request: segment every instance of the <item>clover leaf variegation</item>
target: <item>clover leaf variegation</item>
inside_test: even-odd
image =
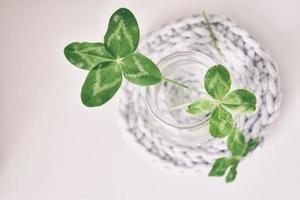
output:
[[[247,143],[245,152],[244,152],[243,156],[247,156],[248,154],[249,153],[256,149],[260,143],[260,141],[256,139],[250,139]]]
[[[232,182],[235,178],[237,174],[237,167],[239,163],[239,160],[235,160],[231,163],[231,167],[230,167],[225,179],[227,183]]]
[[[129,9],[121,8],[114,12],[109,21],[108,28],[104,37],[104,43],[74,42],[65,47],[64,53],[69,62],[79,68],[84,69],[89,71],[81,91],[81,99],[84,105],[91,107],[100,106],[106,103],[116,94],[122,83],[123,77],[130,82],[142,86],[148,86],[156,84],[164,80],[186,89],[193,89],[182,83],[163,77],[159,69],[153,61],[140,53],[135,52],[138,46],[140,35],[139,27],[136,18]],[[205,89],[208,94],[209,98],[198,100],[188,106],[186,110],[189,114],[205,115],[209,114],[209,132],[213,138],[223,138],[228,135],[227,146],[232,156],[228,158],[224,157],[216,159],[208,176],[222,176],[226,174],[226,182],[230,182],[235,179],[237,172],[237,167],[242,157],[244,157],[259,145],[259,140],[250,140],[246,143],[245,137],[241,131],[235,127],[232,114],[250,113],[255,111],[256,107],[256,98],[254,94],[247,90],[243,89],[238,89],[229,93],[231,86],[231,80],[229,72],[224,66],[219,64],[209,68],[205,75],[204,82]],[[210,26],[207,15],[205,15],[205,22]],[[211,28],[210,33],[214,35]]]
[[[120,87],[122,82],[122,74],[120,68],[116,62],[110,62],[106,63],[102,63],[93,68],[89,73],[83,85],[81,93],[81,97],[83,104],[89,107],[93,107],[102,105],[108,101],[113,97]]]
[[[256,109],[256,98],[254,94],[247,90],[243,89],[238,89],[231,92],[223,99],[222,104],[224,107],[229,109],[234,112],[239,113],[250,113],[255,111]]]
[[[212,168],[209,173],[209,176],[223,176],[226,172],[228,168],[231,164],[232,163],[232,159],[224,157],[217,159],[214,163]]]
[[[214,98],[218,100],[222,98],[227,94],[230,89],[231,86],[231,82],[230,75],[228,71],[224,66],[220,65],[215,65],[208,70],[205,76],[205,78],[204,82],[205,88],[208,94],[212,96]]]
[[[64,52],[65,56],[69,61],[70,63],[79,68],[87,70],[90,70],[98,64],[104,62],[113,61],[113,58],[111,54],[107,52],[107,51],[103,43],[97,43],[81,42],[83,43],[77,42],[73,42],[65,47]]]
[[[231,151],[232,155],[237,156],[241,156],[244,152],[246,148],[246,142],[245,137],[242,132],[242,131],[237,128],[233,128],[228,137],[227,144],[228,149]]]
[[[90,70],[90,71],[83,85],[81,93],[81,97],[83,104],[89,107],[101,106],[112,98],[121,85],[123,76],[132,83],[143,86],[147,86],[159,83],[162,79],[161,73],[158,67],[148,58],[138,53],[133,53],[136,51],[139,41],[140,33],[137,21],[131,11],[125,8],[119,8],[110,18],[107,31],[104,38],[104,44],[102,43],[75,42],[65,46],[64,53],[67,59],[74,65],[82,69]]]
[[[207,114],[211,112],[212,112],[215,107],[215,103],[211,100],[202,99],[195,102],[188,106],[187,111],[188,112],[192,114],[203,115]]]
[[[135,17],[130,10],[124,8],[120,8],[112,15],[109,21],[108,29],[105,35],[104,39],[104,43],[108,51],[116,58],[122,58],[126,56],[135,51],[138,45],[139,41],[140,33],[137,21]]]
[[[160,71],[158,67],[148,58],[139,53],[134,53],[127,56],[120,62],[122,71],[125,78],[132,83],[143,86],[153,85],[158,83],[162,80],[162,76]]]
[[[210,172],[209,171],[209,176],[223,176],[227,172],[225,179],[226,183],[232,182],[235,178],[237,174],[237,168],[239,163],[242,158],[247,156],[248,153],[252,151],[259,145],[260,141],[256,139],[251,139],[246,143],[244,137],[242,133],[239,129],[235,128],[233,130],[230,134],[228,138],[228,147],[232,154],[232,157],[228,158],[224,157],[217,159],[216,159]],[[233,144],[236,143],[235,145]]]
[[[209,133],[216,138],[222,138],[228,136],[227,141],[227,146],[232,155],[232,158],[220,158],[215,161],[209,175],[212,176],[223,176],[229,167],[229,171],[226,176],[226,182],[230,182],[234,180],[237,173],[236,169],[241,158],[247,155],[250,151],[254,150],[259,143],[259,140],[251,140],[247,143],[244,135],[242,131],[235,127],[233,120],[232,113],[238,114],[245,113],[250,113],[256,111],[256,98],[254,94],[247,90],[243,89],[238,89],[233,91],[228,94],[231,86],[231,81],[229,72],[223,65],[214,65],[206,73],[204,83],[206,92],[214,99],[209,101],[205,99],[199,100],[189,105],[187,109],[188,113],[201,115],[211,113],[209,120]]]
[[[215,108],[210,117],[209,124],[209,131],[212,136],[218,138],[222,138],[228,135],[233,127],[233,119],[231,114],[225,110],[222,106],[219,106]]]
[[[239,163],[239,159],[234,158],[230,158],[222,157],[223,158],[216,159],[208,175],[211,176],[222,176],[226,174],[227,171],[226,179],[225,177],[226,183],[231,182],[235,179],[237,172],[237,170],[236,170]]]

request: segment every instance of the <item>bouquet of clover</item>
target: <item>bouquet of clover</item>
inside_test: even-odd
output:
[[[153,61],[140,53],[135,52],[138,46],[140,33],[137,21],[132,12],[125,8],[120,8],[110,18],[107,31],[104,37],[104,43],[74,42],[66,46],[64,50],[64,54],[71,64],[79,68],[90,71],[89,72],[81,90],[81,99],[84,105],[91,107],[101,106],[107,102],[116,94],[122,83],[123,77],[133,84],[144,86],[149,86],[157,84],[164,80],[182,87],[189,89],[189,87],[174,80],[163,77],[159,69]],[[239,114],[244,113],[254,112],[256,108],[256,99],[255,95],[248,91],[243,89],[234,90],[228,94],[231,86],[230,74],[224,66],[220,65],[210,67],[205,76],[205,89],[212,99],[203,99],[195,102],[188,106],[187,111],[192,114],[210,114],[209,127],[209,131],[212,137],[221,138],[228,136],[227,141],[228,150],[230,151],[232,156],[220,158],[215,161],[209,174],[211,176],[222,176],[228,171],[226,178],[226,182],[230,182],[234,180],[237,173],[236,169],[241,159],[258,146],[259,140],[250,140],[247,142],[241,130],[235,127],[233,120],[232,114],[235,113]],[[209,22],[205,14],[206,22],[208,26],[210,33],[212,33]]]

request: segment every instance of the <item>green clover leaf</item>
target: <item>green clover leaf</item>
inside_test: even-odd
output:
[[[110,53],[116,58],[122,58],[126,56],[135,51],[138,45],[139,41],[140,33],[137,21],[135,17],[131,11],[125,8],[121,8],[114,12],[109,21],[108,29],[106,33],[104,38],[104,42],[105,46]]]
[[[228,71],[224,66],[220,65],[215,65],[208,70],[205,76],[205,78],[204,82],[205,88],[209,95],[211,95],[213,98],[218,100],[222,98],[227,94],[230,89],[231,85],[231,82],[230,75]]]
[[[247,156],[248,154],[249,153],[256,149],[257,147],[260,143],[260,141],[256,139],[252,139],[248,141],[247,144],[246,149],[243,155],[243,157]]]
[[[250,139],[247,143],[246,145],[245,140],[243,133],[239,130],[240,129],[234,128],[232,132],[230,134],[228,138],[228,147],[229,149],[232,153],[232,157],[230,158],[223,157],[218,159],[216,159],[210,172],[209,171],[209,176],[223,176],[228,170],[228,172],[225,179],[227,183],[232,182],[235,178],[237,174],[237,167],[241,159],[241,158],[246,157],[248,153],[252,151],[259,145],[260,141],[256,139]]]
[[[187,111],[188,112],[192,114],[204,115],[210,113],[214,110],[215,106],[215,105],[214,101],[208,100],[203,99],[195,102],[188,106]]]
[[[233,127],[233,120],[232,115],[228,112],[221,106],[217,106],[212,113],[210,117],[209,124],[209,131],[212,136],[218,138],[222,138],[228,135],[231,131]]]
[[[226,174],[227,171],[226,179],[225,179],[227,183],[231,182],[235,179],[237,172],[237,167],[240,161],[240,160],[235,158],[231,158],[221,157],[223,158],[216,159],[208,175],[211,176],[222,176]]]
[[[246,148],[246,142],[245,137],[241,131],[237,128],[233,128],[228,137],[227,144],[228,149],[230,150],[233,156],[241,156],[244,152]]]
[[[109,21],[108,28],[104,38],[104,44],[102,43],[75,42],[66,46],[64,50],[65,57],[69,60],[70,63],[81,69],[90,70],[90,71],[83,85],[81,93],[81,97],[83,104],[89,107],[99,106],[104,104],[112,98],[121,86],[123,76],[132,83],[143,86],[148,86],[156,84],[162,80],[162,76],[159,69],[150,59],[143,55],[135,52],[139,42],[140,33],[137,21],[132,12],[125,8],[121,8],[114,12]]]
[[[122,82],[122,74],[120,68],[116,62],[108,62],[99,64],[90,71],[83,85],[81,92],[81,97],[83,104],[89,107],[93,107],[102,105],[108,101],[113,97],[120,87]]]
[[[245,140],[243,133],[239,130],[240,129],[234,128],[232,132],[230,134],[228,138],[227,144],[229,149],[232,153],[232,157],[228,158],[224,157],[217,159],[216,159],[210,172],[209,171],[209,176],[223,176],[227,171],[227,174],[225,180],[227,183],[232,182],[235,178],[237,174],[237,167],[241,159],[241,158],[246,157],[248,153],[252,151],[259,145],[260,141],[256,139],[250,139],[247,143],[246,145]]]
[[[237,167],[239,163],[239,160],[234,160],[231,164],[231,166],[227,174],[225,179],[227,183],[232,182],[235,178],[237,174]]]
[[[105,44],[99,43],[77,42],[73,42],[65,47],[64,52],[65,56],[68,60],[70,63],[79,68],[87,70],[90,70],[98,64],[101,63],[106,62],[114,60],[113,59],[112,55],[108,53],[104,45]]]
[[[155,84],[159,83],[162,79],[162,76],[160,71],[158,67],[148,58],[139,53],[135,53],[127,56],[120,62],[122,71],[125,78],[132,83],[137,85],[146,86]]]
[[[133,14],[127,8],[119,8],[110,18],[107,31],[104,37],[104,43],[74,42],[65,47],[64,53],[69,62],[79,68],[89,70],[87,77],[82,87],[81,93],[81,97],[83,104],[89,107],[100,106],[107,102],[116,94],[122,83],[123,76],[131,83],[143,86],[147,86],[159,83],[163,79],[190,90],[190,87],[186,85],[170,79],[163,77],[158,67],[147,57],[139,53],[135,53],[139,42],[140,33],[137,21]],[[256,108],[256,99],[255,95],[248,91],[243,89],[239,89],[227,94],[229,92],[231,85],[230,75],[227,69],[221,65],[215,65],[207,71],[204,82],[206,91],[215,100],[199,100],[190,105],[186,111],[192,114],[206,114],[211,113],[209,123],[209,131],[212,136],[221,138],[229,135],[227,143],[229,149],[232,153],[232,158],[221,158],[216,160],[209,174],[211,176],[223,176],[229,168],[226,178],[226,182],[230,182],[234,180],[237,173],[236,169],[241,158],[245,156],[259,145],[259,140],[251,140],[246,144],[244,136],[242,132],[234,127],[232,112],[237,113],[245,113],[254,112]],[[209,24],[207,17],[205,21]]]
[[[210,135],[216,138],[221,138],[225,137],[229,134],[227,141],[227,146],[232,155],[232,158],[221,158],[216,160],[209,174],[211,176],[221,176],[225,174],[226,170],[230,167],[229,171],[226,177],[226,182],[230,182],[235,179],[237,172],[237,167],[240,159],[255,149],[260,142],[256,140],[251,140],[246,144],[245,137],[241,130],[237,129],[234,125],[232,114],[250,113],[256,111],[256,96],[248,90],[240,89],[235,90],[229,93],[231,86],[231,80],[229,72],[224,66],[219,64],[209,68],[205,75],[204,84],[206,92],[215,100],[209,101],[204,99],[196,101],[188,106],[187,111],[192,114],[199,114],[203,115],[211,112],[209,120],[209,131]],[[210,24],[207,17],[204,12],[204,17],[209,29]]]
[[[238,113],[250,113],[255,111],[256,109],[256,96],[252,93],[247,90],[243,89],[238,89],[229,93],[222,101],[222,105],[232,111]]]
[[[220,65],[215,65],[210,68],[206,73],[204,82],[205,88],[208,94],[215,99],[214,102],[208,102],[205,100],[199,100],[195,102],[188,106],[187,111],[192,114],[203,114],[207,113],[212,112],[210,119],[209,126],[210,126],[209,130],[210,134],[214,137],[226,137],[233,126],[232,112],[240,114],[241,113],[245,113],[254,112],[256,108],[256,99],[255,95],[247,90],[243,89],[238,89],[233,91],[228,94],[231,86],[231,81],[229,72],[224,66]],[[212,106],[212,104],[217,105],[216,108]]]
[[[231,164],[232,163],[232,159],[224,157],[217,159],[214,163],[211,170],[210,171],[208,175],[211,176],[223,176],[226,172],[228,168]]]

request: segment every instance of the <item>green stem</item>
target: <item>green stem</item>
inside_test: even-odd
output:
[[[190,89],[190,87],[184,84],[171,79],[169,79],[165,77],[163,77],[163,81],[164,80],[168,82],[172,83],[184,88],[189,89]]]
[[[207,23],[207,28],[210,34],[210,36],[212,39],[212,44],[214,48],[215,48],[218,53],[218,54],[220,57],[221,58],[222,58],[222,54],[220,48],[219,48],[217,43],[217,39],[214,33],[208,18],[207,14],[203,11],[203,14],[206,25]]]
[[[167,82],[169,82],[183,88],[193,90],[199,92],[199,89],[195,88],[191,86],[186,85],[177,81],[164,77],[162,77],[163,80]]]

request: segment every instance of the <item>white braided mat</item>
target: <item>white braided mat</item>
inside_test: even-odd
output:
[[[224,56],[226,66],[233,72],[232,76],[239,79],[239,86],[249,89],[255,93],[258,101],[256,114],[247,116],[239,117],[237,123],[239,127],[243,129],[248,139],[253,138],[257,138],[263,141],[266,129],[277,117],[279,113],[280,101],[281,97],[279,76],[277,67],[271,59],[269,55],[253,37],[243,28],[229,18],[217,15],[210,15],[209,18],[213,29],[218,40],[218,44]],[[158,128],[155,120],[149,110],[147,106],[145,95],[145,88],[126,83],[124,83],[120,99],[120,115],[122,119],[125,131],[124,136],[147,157],[164,168],[182,172],[197,172],[210,166],[214,160],[228,153],[224,140],[217,139],[213,139],[200,146],[190,146],[180,145],[173,142],[159,133],[165,129]],[[147,56],[157,63],[162,58],[175,52],[182,51],[195,51],[209,55],[216,53],[211,44],[211,39],[206,25],[202,16],[198,15],[172,22],[149,34],[141,40],[139,51]]]

